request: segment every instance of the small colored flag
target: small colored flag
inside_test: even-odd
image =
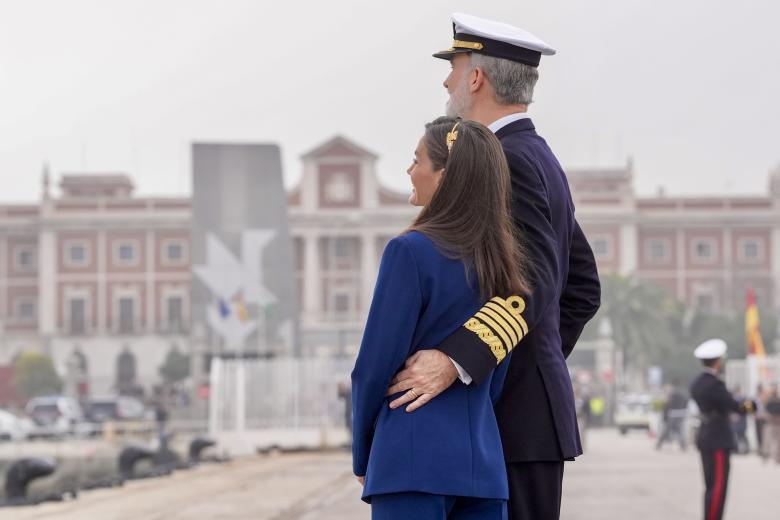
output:
[[[244,324],[248,319],[248,312],[245,304],[241,298],[235,301],[236,310],[238,319]]]
[[[750,288],[747,292],[747,302],[745,318],[745,326],[748,355],[764,358],[765,354],[764,344],[760,333],[759,322],[759,314],[754,291]]]
[[[221,318],[225,319],[226,318],[230,315],[230,309],[226,301],[225,300],[220,298],[218,301],[218,307],[219,313]]]

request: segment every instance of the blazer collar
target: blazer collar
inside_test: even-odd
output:
[[[519,132],[535,132],[535,127],[531,119],[532,118],[524,118],[517,121],[511,123],[501,128],[496,132],[496,136],[500,139],[508,135]]]

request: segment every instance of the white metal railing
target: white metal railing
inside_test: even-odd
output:
[[[770,385],[775,384],[780,385],[780,357],[773,356],[761,358],[753,357],[748,357],[747,359],[727,360],[725,368],[725,377],[729,390],[739,386],[744,394],[751,397],[755,396],[757,385],[762,384],[765,388]]]
[[[221,432],[241,432],[249,430],[316,429],[345,426],[349,397],[346,391],[349,387],[349,377],[354,361],[346,358],[330,359],[305,358],[297,359],[224,359],[214,358],[211,367],[211,393],[209,403],[209,431],[213,434]]]

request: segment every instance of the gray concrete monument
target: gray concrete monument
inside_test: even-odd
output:
[[[193,350],[208,355],[245,355],[265,357],[295,356],[299,353],[297,311],[295,306],[292,244],[290,239],[279,146],[271,144],[236,144],[194,143],[192,151],[193,185],[192,214],[192,257],[193,273],[192,316],[194,328],[201,332],[193,335]]]

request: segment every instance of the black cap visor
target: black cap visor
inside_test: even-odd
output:
[[[470,49],[464,49],[450,48],[438,52],[433,54],[433,57],[442,59],[450,61],[458,54],[462,54],[472,52]]]

